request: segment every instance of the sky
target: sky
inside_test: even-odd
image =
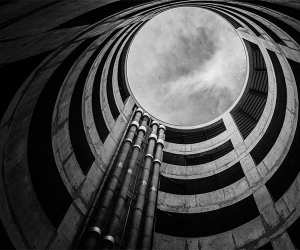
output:
[[[144,26],[138,33],[131,44],[127,61],[127,76],[130,88],[136,99],[146,111],[155,117],[165,122],[181,126],[193,126],[209,122],[225,112],[233,103],[239,95],[244,85],[246,72],[246,58],[243,46],[232,26],[226,20],[214,13],[197,7],[179,7],[164,12],[156,16],[148,22]]]

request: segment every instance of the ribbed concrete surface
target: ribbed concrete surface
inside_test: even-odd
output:
[[[3,2],[0,12],[1,71],[3,83],[1,94],[3,106],[0,136],[1,162],[0,194],[2,231],[7,233],[5,248],[14,248],[61,249],[70,248],[81,228],[96,191],[105,179],[122,140],[135,105],[135,100],[128,89],[124,69],[126,61],[126,53],[135,33],[154,14],[169,8],[179,6],[199,6],[219,11],[225,19],[238,24],[237,33],[244,43],[257,45],[266,66],[268,85],[265,105],[249,134],[244,138],[230,110],[220,118],[225,128],[208,132],[210,127],[184,130],[169,127],[170,135],[181,135],[165,142],[165,151],[180,160],[171,163],[162,162],[161,175],[173,182],[174,189],[167,192],[161,190],[158,195],[156,224],[152,249],[255,249],[265,245],[265,249],[296,249],[300,247],[297,232],[300,226],[299,216],[300,178],[298,164],[299,141],[298,102],[300,55],[299,37],[300,23],[290,9],[283,8],[281,14],[276,6],[271,10],[272,5],[258,6],[253,3],[185,1],[134,2],[96,1],[48,1],[38,3],[32,1],[11,3]],[[234,149],[220,149],[228,140]],[[292,1],[281,1],[287,6],[299,7]],[[212,191],[207,192],[200,191],[204,182]],[[225,172],[231,170],[232,183],[226,177]],[[248,69],[253,65],[252,59],[248,54]],[[247,108],[257,108],[255,102],[244,110],[249,115]],[[239,165],[242,170],[242,174],[233,168]],[[187,139],[193,142],[181,143]],[[183,138],[187,133],[191,138]],[[175,221],[182,223],[174,226]]]

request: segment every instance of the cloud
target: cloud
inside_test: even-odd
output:
[[[135,38],[130,48],[127,64],[127,74],[131,90],[141,105],[149,112],[156,117],[167,122],[179,125],[194,125],[207,122],[215,118],[227,110],[240,93],[244,83],[246,63],[244,49],[233,28],[220,17],[209,11],[193,7],[180,7],[165,12],[155,17],[145,25]]]

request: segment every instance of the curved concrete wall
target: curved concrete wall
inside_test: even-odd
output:
[[[49,1],[41,3],[3,3],[0,17],[1,47],[0,70],[4,84],[1,96],[3,103],[0,136],[1,163],[0,196],[1,231],[6,240],[3,248],[70,249],[81,231],[97,190],[101,188],[109,172],[134,110],[137,105],[127,86],[126,71],[126,58],[128,49],[134,36],[153,15],[175,6],[195,6],[215,11],[234,26],[247,51],[249,73],[247,85],[241,98],[232,109],[224,113],[216,123],[205,127],[180,129],[167,126],[163,161],[160,173],[161,181],[158,196],[153,249],[296,249],[300,247],[297,232],[300,228],[299,209],[300,180],[298,158],[299,146],[298,95],[300,83],[300,46],[299,42],[300,22],[295,15],[296,9],[283,8],[281,12],[275,4],[241,3],[237,1],[180,1],[127,2],[115,1],[85,2]]]

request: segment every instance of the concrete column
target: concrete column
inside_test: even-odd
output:
[[[135,111],[135,115],[130,125],[122,147],[119,154],[114,171],[112,174],[107,187],[97,203],[99,207],[96,208],[85,234],[82,244],[82,248],[87,249],[95,249],[99,246],[100,240],[102,236],[104,223],[107,218],[107,213],[113,199],[115,193],[120,181],[121,175],[123,171],[123,166],[126,159],[136,132],[140,126],[139,125],[140,120],[143,114],[143,110],[139,108]]]
[[[103,240],[105,248],[111,248],[114,246],[116,239],[116,235],[118,235],[121,225],[122,218],[121,217],[125,206],[127,194],[132,180],[132,177],[136,171],[137,161],[141,148],[141,146],[147,131],[147,124],[150,118],[148,114],[144,114],[143,119],[141,125],[138,129],[138,134],[135,140],[135,144],[133,146],[133,150],[129,162],[129,166],[123,182],[121,188],[116,205],[113,212],[112,217],[111,223],[109,224],[108,233],[104,236]]]
[[[133,217],[131,224],[131,228],[129,234],[129,241],[127,245],[126,249],[136,249],[137,242],[139,234],[143,211],[144,206],[145,202],[145,198],[146,190],[149,179],[153,158],[153,153],[154,149],[157,139],[158,122],[154,121],[152,123],[152,132],[149,137],[149,141],[146,154],[145,157],[142,176],[142,180],[139,187],[137,200],[135,206],[133,213]]]
[[[162,159],[164,143],[165,135],[165,128],[162,124],[159,127],[159,134],[157,142],[156,150],[155,155],[153,162],[153,170],[151,186],[149,192],[148,202],[146,210],[145,219],[145,223],[142,235],[142,240],[141,249],[146,250],[150,250],[151,248],[152,243],[152,239],[154,220],[156,205],[158,189],[159,179],[160,168]]]

